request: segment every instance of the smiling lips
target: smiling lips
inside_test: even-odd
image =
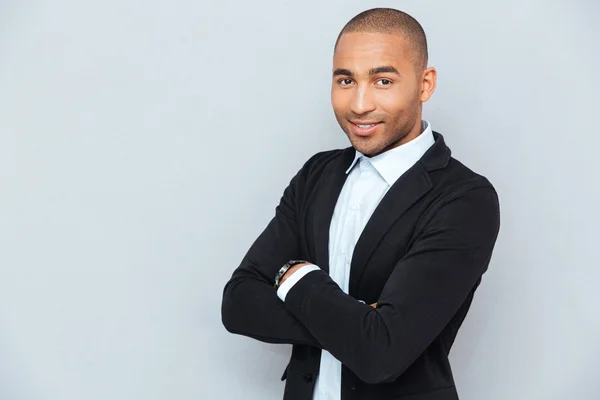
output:
[[[352,130],[355,135],[365,137],[374,134],[382,123],[373,121],[362,121],[355,120],[351,121],[352,126]]]

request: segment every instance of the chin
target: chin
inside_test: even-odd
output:
[[[375,138],[371,137],[366,138],[364,137],[359,137],[352,135],[348,134],[348,137],[352,146],[358,151],[363,154],[368,156],[368,155],[381,152],[383,147],[377,142]]]
[[[381,147],[374,143],[366,143],[362,142],[351,141],[351,143],[356,150],[365,155],[371,157],[371,156],[379,154],[383,149]]]

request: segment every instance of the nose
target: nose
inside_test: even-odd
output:
[[[376,108],[376,106],[373,97],[368,88],[363,86],[358,86],[353,94],[351,105],[350,104],[351,111],[358,115],[363,115],[372,111]]]

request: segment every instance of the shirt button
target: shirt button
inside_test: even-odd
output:
[[[359,210],[360,208],[360,204],[353,204],[352,207],[353,210]]]

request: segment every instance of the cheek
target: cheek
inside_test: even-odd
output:
[[[331,103],[335,113],[342,113],[348,110],[349,104],[347,93],[342,92],[338,90],[332,90],[331,95]]]
[[[393,118],[402,118],[402,114],[403,114],[410,109],[412,105],[416,104],[414,100],[411,98],[412,94],[405,90],[398,90],[391,90],[383,91],[378,94],[378,106]]]

